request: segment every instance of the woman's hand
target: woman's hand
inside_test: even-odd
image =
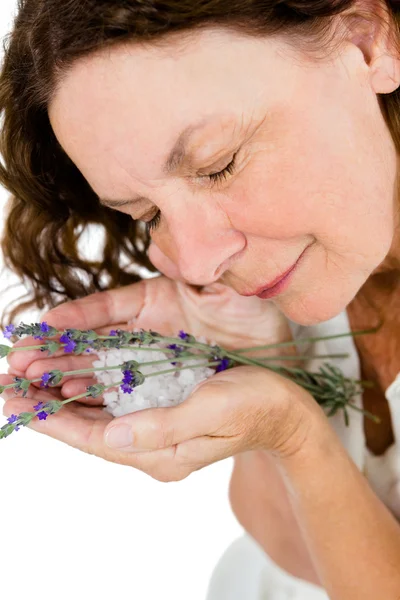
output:
[[[217,283],[207,290],[199,291],[179,281],[174,281],[164,276],[160,276],[123,287],[90,295],[84,298],[64,303],[45,314],[41,320],[60,330],[72,327],[80,329],[93,329],[100,335],[108,335],[111,329],[126,329],[131,331],[135,328],[152,329],[163,335],[176,337],[181,329],[196,336],[204,336],[211,342],[215,342],[230,349],[289,341],[292,337],[286,318],[272,302],[253,297],[242,297],[230,288]],[[89,369],[98,356],[86,354],[78,356],[65,353],[61,348],[51,357],[39,350],[32,350],[10,353],[7,358],[9,365],[9,374],[32,379],[40,378],[43,373],[55,369],[63,371]],[[98,382],[90,372],[85,375],[71,375],[64,377],[58,386],[52,388],[53,396],[62,399],[85,393],[87,386]],[[15,342],[14,347],[37,345],[38,341],[29,336]],[[296,348],[289,346],[279,350],[279,354],[296,356]],[[100,396],[95,399],[84,398],[83,403],[93,405],[102,404],[104,399]],[[12,380],[0,374],[0,385],[6,385]],[[261,352],[263,356],[277,355],[276,349]],[[259,351],[247,355],[260,356]],[[31,385],[40,388],[40,381]],[[297,366],[291,360],[289,366]]]
[[[253,297],[242,297],[233,290],[219,283],[199,291],[181,281],[176,281],[160,276],[124,287],[90,295],[84,298],[62,304],[44,315],[41,320],[60,330],[70,327],[81,329],[94,329],[99,335],[107,335],[111,329],[152,329],[164,335],[176,336],[179,330],[183,329],[197,337],[203,335],[211,342],[215,342],[229,348],[248,347],[291,340],[291,333],[285,317],[272,302]],[[108,413],[96,407],[104,404],[100,395],[96,398],[87,397],[67,405],[54,415],[45,422],[35,423],[32,427],[76,447],[89,448],[89,443],[82,440],[94,439],[92,431],[102,432],[112,418]],[[9,375],[0,375],[0,385],[6,385],[12,382],[11,374],[31,379],[38,378],[45,372],[55,369],[63,371],[89,369],[98,356],[65,354],[61,349],[50,358],[38,350],[10,353],[7,359],[10,366]],[[85,393],[87,386],[97,382],[91,373],[84,377],[80,375],[65,376],[59,385],[47,391],[40,388],[40,381],[30,386],[30,395],[36,401],[47,401],[52,398],[62,399]],[[13,347],[25,346],[39,343],[30,336],[18,341]],[[293,347],[286,347],[278,352],[295,357],[297,350]],[[24,400],[16,396],[17,407],[13,410],[21,412]],[[261,352],[263,356],[276,355],[276,349]],[[12,392],[5,392],[2,396],[11,401]],[[273,374],[265,369],[260,369],[265,376]],[[241,367],[239,377],[245,374]],[[259,356],[255,352],[246,356]],[[292,360],[289,366],[296,366]]]
[[[257,449],[265,449],[281,457],[289,456],[301,449],[310,434],[316,417],[323,414],[316,402],[303,388],[273,372],[261,367],[245,366],[218,373],[200,384],[182,404],[173,407],[147,409],[114,419],[98,407],[86,407],[73,403],[65,405],[60,411],[43,421],[33,420],[28,427],[60,440],[76,448],[110,461],[138,468],[159,481],[180,481],[194,471],[240,452]],[[46,401],[53,395],[49,391],[37,390],[30,399],[14,398],[6,402],[3,411],[6,416],[20,412],[32,410],[33,401]],[[115,435],[121,426],[120,449],[109,447],[105,441],[118,440]],[[123,436],[133,434],[133,443]]]

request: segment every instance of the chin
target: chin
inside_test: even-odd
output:
[[[329,320],[335,317],[339,314],[344,311],[355,295],[342,293],[337,290],[333,293],[329,290],[320,290],[317,292],[300,293],[291,298],[286,300],[282,297],[281,301],[276,300],[276,304],[280,311],[290,320],[300,325],[307,326],[315,325]]]

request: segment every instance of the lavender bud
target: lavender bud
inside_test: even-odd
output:
[[[48,341],[42,346],[41,351],[46,351],[46,349],[49,353],[49,357],[56,353],[61,346],[60,342],[54,341]]]
[[[18,377],[14,377],[13,380],[15,382],[14,387],[15,392],[23,391],[22,396],[22,397],[26,397],[30,384],[30,380]]]
[[[94,384],[96,385],[87,386],[85,391],[89,392],[89,396],[95,398],[102,394],[106,387],[102,384]]]

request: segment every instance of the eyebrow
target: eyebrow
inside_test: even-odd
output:
[[[216,117],[207,116],[194,124],[188,126],[180,133],[176,142],[169,154],[163,166],[163,174],[168,175],[174,173],[185,164],[190,165],[192,161],[192,156],[187,150],[187,144],[189,139],[194,131],[202,127],[208,122]],[[145,202],[151,202],[150,198],[140,195],[138,195],[126,200],[113,200],[105,198],[99,198],[101,204],[108,207],[113,208]]]

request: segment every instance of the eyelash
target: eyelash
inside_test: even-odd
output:
[[[224,169],[219,172],[207,175],[200,177],[203,179],[208,178],[211,183],[215,183],[228,178],[228,176],[233,174],[236,164],[236,152],[233,156],[232,160]],[[148,235],[152,231],[156,230],[159,225],[161,217],[161,212],[162,211],[158,210],[154,217],[149,221],[145,223],[146,228]]]

